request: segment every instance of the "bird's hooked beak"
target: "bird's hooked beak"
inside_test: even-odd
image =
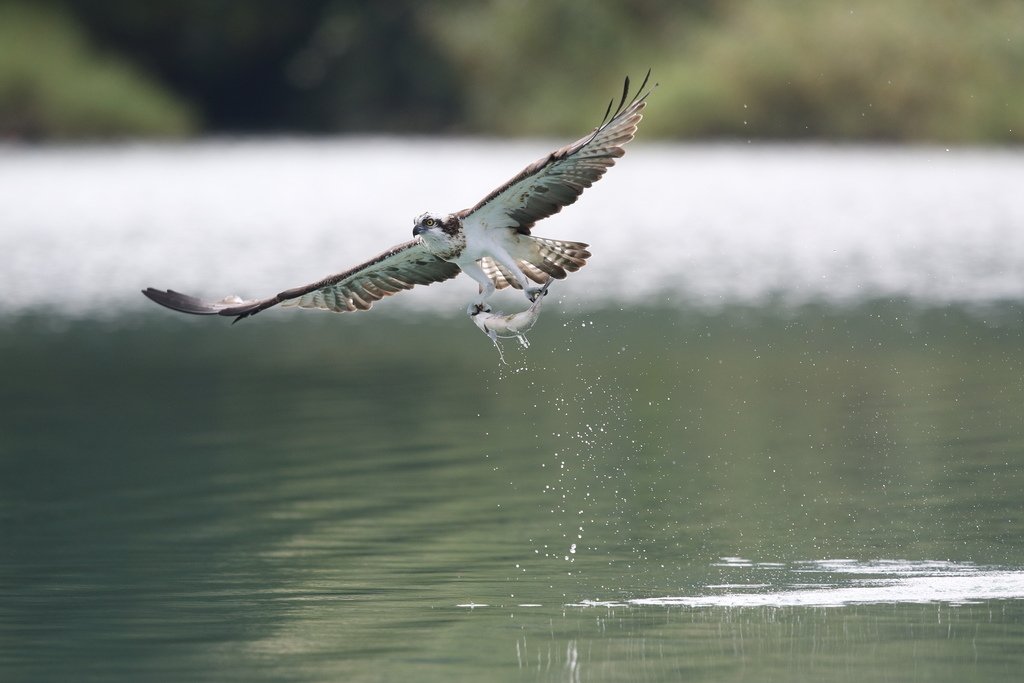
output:
[[[428,230],[422,224],[418,224],[413,227],[412,234],[414,237],[418,236],[422,233]]]

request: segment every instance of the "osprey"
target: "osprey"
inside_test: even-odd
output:
[[[262,299],[244,300],[234,296],[210,303],[170,290],[145,289],[142,293],[155,302],[172,309],[190,314],[233,316],[236,321],[277,305],[345,312],[370,309],[374,301],[413,287],[451,279],[463,271],[479,284],[479,299],[468,308],[470,314],[491,310],[486,301],[496,290],[511,286],[524,291],[531,302],[539,298],[552,278],[560,279],[582,267],[591,255],[585,243],[548,239],[530,235],[536,222],[575,202],[584,189],[597,182],[624,152],[624,145],[634,137],[649,91],[643,93],[651,72],[630,99],[628,76],[615,112],[610,102],[600,125],[584,137],[537,160],[471,208],[445,215],[425,213],[414,220],[413,239],[398,245],[347,271]]]

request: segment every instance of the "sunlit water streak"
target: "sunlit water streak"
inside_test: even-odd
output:
[[[570,605],[577,607],[642,607],[646,606],[703,608],[712,607],[748,608],[755,607],[837,607],[860,604],[890,604],[943,603],[957,605],[993,600],[1024,598],[1024,570],[986,567],[943,561],[908,561],[886,560],[866,562],[850,560],[824,560],[796,563],[785,571],[780,584],[757,583],[763,578],[763,565],[746,562],[727,562],[723,567],[751,569],[751,582],[747,584],[720,584],[706,586],[707,593],[698,595],[650,597],[624,600],[586,600]],[[778,565],[768,567],[773,572],[778,572]],[[725,593],[715,593],[719,589],[726,589]]]
[[[709,306],[779,299],[786,302],[854,302],[874,297],[900,297],[928,304],[1020,299],[1024,289],[1024,152],[1003,150],[670,145],[645,143],[642,135],[616,167],[576,205],[538,226],[537,234],[587,241],[595,254],[586,270],[558,289],[586,307],[678,302]],[[6,260],[0,272],[0,314],[45,307],[50,312],[83,315],[149,306],[137,292],[144,286],[170,287],[207,296],[262,296],[336,272],[410,237],[412,218],[425,210],[453,211],[470,205],[556,143],[547,141],[478,141],[454,139],[343,138],[322,140],[210,141],[189,144],[0,148],[0,251]],[[382,305],[460,313],[475,287],[462,277]]]

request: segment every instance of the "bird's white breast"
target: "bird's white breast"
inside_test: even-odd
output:
[[[505,226],[497,227],[491,227],[471,216],[463,222],[463,231],[466,240],[464,249],[458,260],[466,262],[474,262],[486,256],[490,256],[501,262],[508,262],[510,258],[510,253],[518,242],[519,236],[515,231]]]

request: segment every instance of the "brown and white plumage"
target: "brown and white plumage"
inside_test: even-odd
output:
[[[142,291],[148,298],[162,305],[185,313],[235,316],[237,321],[278,304],[342,312],[368,310],[374,302],[386,296],[421,285],[426,285],[455,277],[461,271],[457,265],[439,258],[428,251],[420,240],[411,240],[395,247],[354,268],[305,286],[294,288],[264,299],[247,300],[231,297],[215,302],[207,302],[170,290],[163,291],[150,288]]]
[[[529,234],[536,222],[559,212],[562,208],[575,202],[584,189],[596,182],[625,153],[624,146],[635,136],[649,92],[640,95],[649,80],[649,72],[636,94],[626,107],[629,90],[629,80],[627,76],[618,108],[610,120],[611,102],[605,116],[606,120],[590,134],[537,160],[471,208],[459,213],[463,220],[474,220],[489,226],[501,225],[514,228],[522,234]]]
[[[517,261],[517,265],[530,280],[539,284],[545,284],[550,278],[559,279],[565,278],[568,272],[575,272],[584,265],[591,254],[583,243],[532,237],[525,245],[530,253],[524,258]],[[523,288],[514,273],[508,268],[489,256],[485,256],[480,261],[480,266],[498,290],[511,286],[518,289]]]
[[[536,223],[575,202],[584,189],[597,182],[624,152],[624,145],[634,137],[650,92],[644,92],[650,73],[634,96],[629,99],[629,78],[625,82],[622,96],[613,113],[611,102],[601,124],[588,135],[534,162],[471,208],[442,217],[427,213],[414,221],[413,240],[400,244],[353,268],[305,286],[293,288],[268,298],[247,300],[231,297],[211,303],[170,290],[145,289],[142,293],[155,302],[178,311],[195,314],[233,316],[236,321],[276,305],[323,309],[339,312],[368,310],[376,300],[413,287],[447,280],[464,271],[480,284],[481,304],[496,290],[510,286],[525,290],[532,301],[551,278],[560,279],[582,267],[591,254],[584,243],[533,237],[530,231]]]

